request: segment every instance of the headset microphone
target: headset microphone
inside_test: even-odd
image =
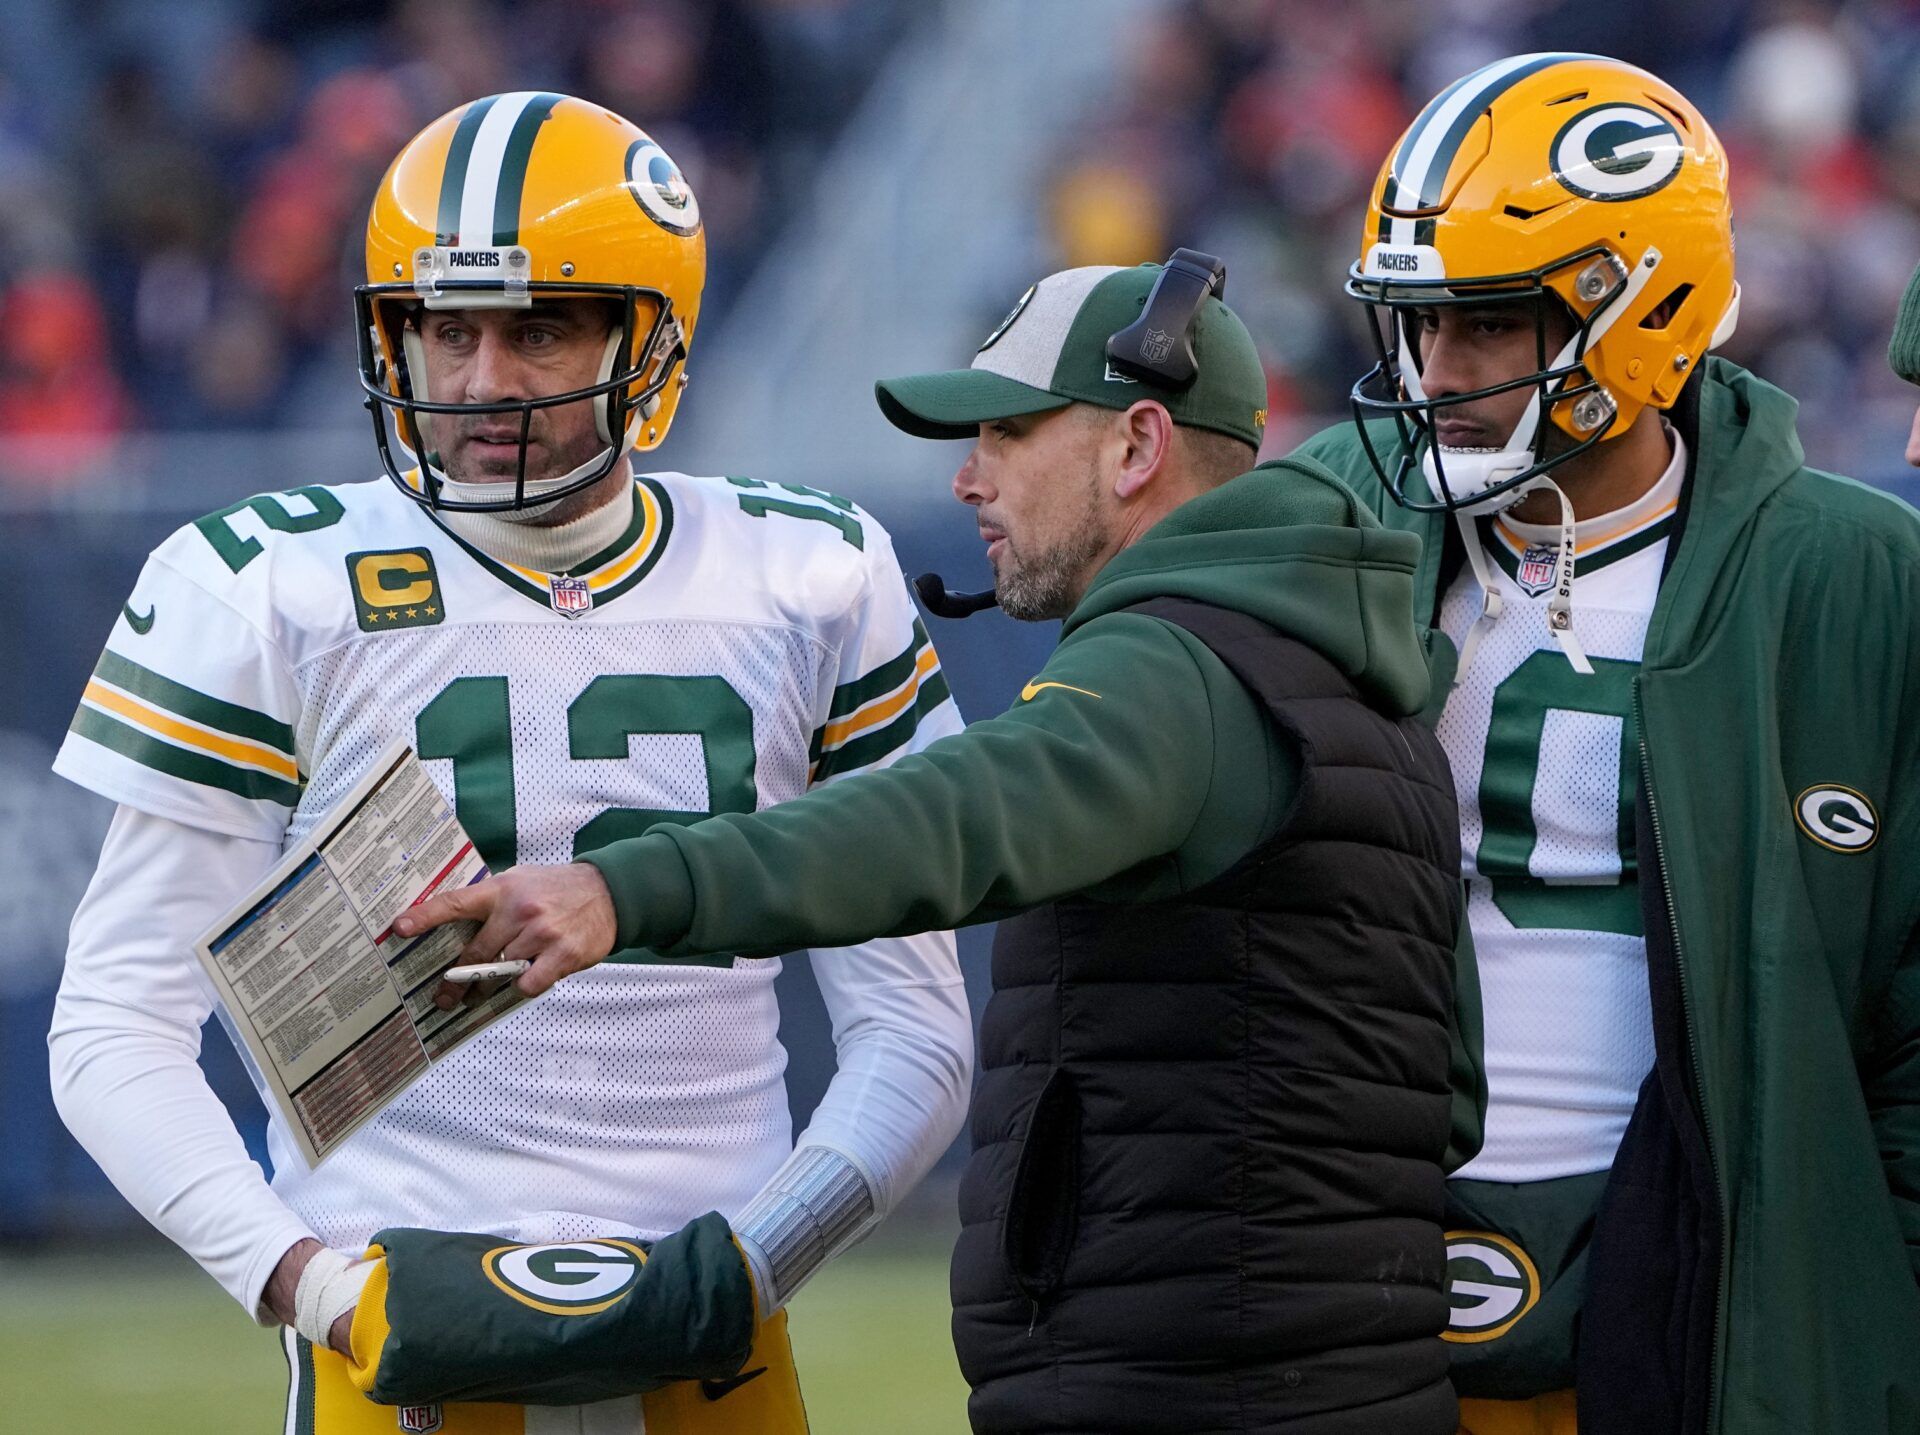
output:
[[[935,573],[924,573],[914,580],[914,587],[923,605],[936,616],[949,619],[962,619],[997,605],[997,596],[993,588],[972,593],[960,592],[946,587],[942,578]]]

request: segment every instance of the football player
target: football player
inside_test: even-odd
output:
[[[972,1035],[950,933],[883,941],[817,970],[835,1034],[839,1070],[796,1148],[786,1102],[772,963],[609,966],[474,1036],[313,1170],[273,1117],[269,1183],[196,1067],[200,1027],[216,1005],[191,953],[196,939],[399,738],[414,746],[489,865],[561,861],[654,824],[761,807],[920,749],[961,725],[882,528],[845,499],[754,479],[632,473],[628,455],[663,441],[680,401],[706,266],[699,205],[677,167],[650,137],[607,109],[554,93],[481,98],[433,122],[403,149],[380,185],[366,229],[367,283],[355,290],[361,367],[386,478],[254,496],[183,527],[152,553],[83,695],[55,770],[120,804],[73,931],[50,1040],[54,1094],[65,1121],[125,1196],[263,1324],[287,1324],[288,1431],[800,1431],[806,1426],[781,1307],[816,1268],[869,1230],[920,1178],[958,1130],[969,1089]],[[645,1380],[595,1404],[547,1387],[536,1404],[493,1401],[396,1410],[364,1400],[342,1354],[371,1236],[389,1226],[481,1233],[521,1254],[497,1264],[533,1306],[620,1253],[709,1257],[702,1298],[750,1338],[705,1382]],[[444,1014],[446,1041],[509,992]]]
[[[1913,924],[1920,913],[1920,665],[1911,661],[1920,593],[1920,521],[1902,502],[1804,466],[1790,396],[1709,352],[1733,331],[1738,306],[1726,154],[1699,110],[1656,76],[1599,56],[1534,53],[1468,74],[1424,107],[1379,172],[1348,290],[1373,316],[1381,363],[1354,388],[1356,419],[1304,446],[1426,545],[1419,600],[1458,666],[1437,723],[1457,784],[1470,921],[1484,1000],[1485,1142],[1449,1185],[1453,1368],[1469,1432],[1920,1430],[1920,961]]]

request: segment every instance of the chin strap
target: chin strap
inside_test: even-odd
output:
[[[1578,639],[1574,626],[1572,589],[1575,572],[1575,513],[1570,500],[1559,486],[1544,475],[1512,494],[1514,503],[1541,487],[1552,491],[1560,503],[1560,537],[1556,556],[1554,586],[1547,605],[1547,620],[1550,635],[1578,674],[1591,675],[1594,671]],[[1483,638],[1502,614],[1503,602],[1490,569],[1477,526],[1467,514],[1455,513],[1469,562],[1482,593],[1482,610],[1463,640],[1454,678],[1454,687],[1464,681]]]
[[[1501,615],[1503,600],[1494,581],[1474,518],[1456,509],[1454,517],[1461,534],[1468,560],[1482,594],[1482,610],[1464,637],[1452,685],[1458,688],[1471,666],[1481,641]]]

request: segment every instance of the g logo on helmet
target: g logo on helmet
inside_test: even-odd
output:
[[[559,1244],[501,1246],[482,1256],[482,1269],[488,1280],[519,1303],[550,1314],[572,1316],[596,1314],[616,1304],[628,1294],[645,1261],[645,1252],[632,1242],[613,1239]]]
[[[1862,794],[1852,789],[1834,784],[1820,784],[1805,790],[1795,801],[1795,819],[1806,835],[1820,845],[1836,851],[1856,853],[1871,847],[1877,839],[1877,815],[1870,801]]]
[[[1487,1231],[1459,1230],[1447,1232],[1447,1293],[1451,1311],[1443,1339],[1456,1343],[1478,1343],[1493,1340],[1509,1331],[1539,1301],[1541,1286],[1536,1268],[1523,1249],[1509,1238]]]
[[[627,187],[643,211],[661,227],[677,235],[692,236],[701,228],[701,217],[697,200],[678,167],[658,144],[649,138],[641,138],[630,144],[625,159]]]
[[[1653,110],[1634,104],[1614,103],[1592,107],[1574,116],[1555,136],[1549,156],[1555,178],[1573,193],[1587,199],[1614,202],[1638,198],[1661,189],[1678,174],[1685,156],[1684,142],[1671,120]]]

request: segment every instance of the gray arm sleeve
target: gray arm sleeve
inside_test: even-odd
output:
[[[862,1238],[875,1222],[875,1201],[867,1180],[847,1156],[824,1146],[804,1145],[796,1149],[731,1224],[747,1255],[761,1303],[762,1320],[786,1303],[820,1267]]]

